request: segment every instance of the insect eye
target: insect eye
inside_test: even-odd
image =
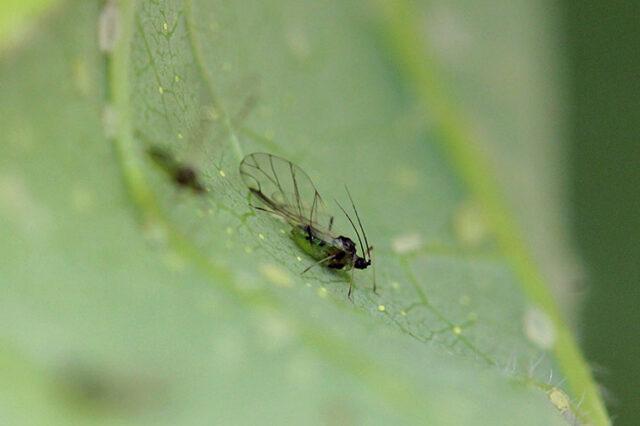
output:
[[[370,261],[368,261],[363,258],[359,258],[361,257],[357,258],[354,264],[354,267],[357,269],[365,269],[370,265]]]

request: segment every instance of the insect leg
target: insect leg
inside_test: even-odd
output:
[[[377,285],[375,269],[375,262],[373,262],[373,260],[371,256],[371,254],[373,251],[373,246],[368,246],[367,249],[367,253],[369,253],[369,258],[373,276],[373,291],[376,295],[380,295],[377,291]]]
[[[291,176],[292,182],[294,189],[294,194],[296,199],[296,203],[298,210],[299,217],[303,217],[302,212],[302,205],[300,199],[300,193],[299,188],[297,182],[296,175],[293,163],[289,163],[289,165]]]
[[[328,261],[332,260],[337,255],[331,255],[320,260],[315,263],[314,263],[301,272],[301,275],[305,273],[312,268]]]
[[[273,210],[258,206],[253,203],[253,197],[257,196],[253,193],[251,192],[248,193],[247,198],[249,206],[257,210],[268,212],[268,213],[275,214]]]
[[[272,210],[270,210],[262,207],[256,206],[252,204],[250,204],[251,207],[257,210],[258,210],[273,214],[275,214],[277,213]]]
[[[354,278],[354,268],[352,268],[351,275],[351,279],[349,285],[348,294],[348,298],[353,302],[352,293]]]
[[[316,213],[317,206],[317,202],[319,197],[319,195],[316,190],[316,193],[315,191],[314,196],[312,206],[310,211],[309,224],[310,226],[313,225],[314,221],[314,213]]]
[[[374,294],[378,295],[381,293],[378,293],[377,288],[376,280],[375,276],[376,276],[375,272],[375,268],[374,266],[372,270],[373,274],[373,290]]]
[[[329,220],[328,230],[331,231],[332,229],[333,224],[334,220],[334,218],[332,215]]]

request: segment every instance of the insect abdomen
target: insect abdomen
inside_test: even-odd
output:
[[[327,246],[324,241],[314,237],[313,236],[309,237],[309,232],[302,227],[298,226],[294,226],[291,230],[291,237],[296,244],[306,253],[313,258],[317,260],[323,259],[330,255],[330,247]]]
[[[350,269],[352,266],[348,253],[336,245],[334,240],[327,241],[316,235],[316,231],[305,226],[294,226],[291,231],[291,236],[294,241],[303,251],[316,260],[324,260],[323,264],[327,267],[333,269]]]

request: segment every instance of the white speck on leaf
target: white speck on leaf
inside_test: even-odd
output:
[[[449,63],[456,63],[464,58],[464,56],[471,46],[473,38],[469,33],[467,29],[467,25],[464,21],[464,14],[443,3],[444,4],[436,4],[431,6],[425,23],[425,29],[427,38],[429,43],[440,58]]]
[[[410,233],[397,236],[393,238],[391,243],[393,251],[399,254],[404,254],[413,252],[419,249],[423,246],[423,241],[421,235],[417,233]]]
[[[465,201],[456,210],[453,220],[453,228],[457,239],[464,245],[470,247],[474,247],[479,245],[485,241],[489,233],[487,225],[481,210],[480,206],[473,202]]]
[[[294,56],[301,62],[302,62],[309,58],[311,52],[308,38],[304,32],[300,28],[296,27],[291,27],[286,33],[286,39],[287,45],[291,51]]]
[[[409,190],[413,189],[417,187],[420,181],[420,175],[418,171],[414,169],[404,167],[400,169],[394,171],[391,175],[391,180],[402,189]]]
[[[108,0],[101,12],[98,21],[98,41],[100,50],[105,53],[111,53],[113,50],[119,36],[119,13],[116,0]]]
[[[216,335],[213,345],[213,355],[220,359],[216,360],[223,367],[223,372],[232,373],[239,368],[244,363],[246,350],[246,343],[243,336],[239,333],[230,330],[219,335]]]
[[[279,287],[287,288],[292,286],[292,281],[290,276],[288,272],[276,265],[272,264],[262,264],[259,269],[261,274],[269,281]]]
[[[536,307],[530,307],[524,312],[523,323],[525,333],[528,339],[542,349],[550,349],[554,346],[556,338],[556,334],[554,325],[546,313]]]
[[[49,212],[46,208],[39,204],[36,198],[29,190],[26,184],[20,177],[13,175],[0,175],[0,212],[1,216],[7,217],[22,228],[23,231],[30,236],[41,237],[50,227],[53,220]]]
[[[155,244],[162,244],[166,243],[167,239],[167,231],[165,227],[161,224],[154,220],[150,220],[145,223],[143,227],[143,235],[151,242]]]
[[[117,112],[114,107],[110,104],[106,104],[103,109],[102,114],[102,124],[104,133],[107,139],[113,139],[116,137],[118,130],[118,119]]]
[[[295,331],[291,323],[276,313],[268,311],[259,316],[259,326],[263,333],[264,337],[264,344],[268,350],[274,350],[280,348],[288,343],[295,336]]]

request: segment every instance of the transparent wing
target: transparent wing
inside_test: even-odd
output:
[[[332,220],[325,210],[325,205],[320,195],[308,175],[299,167],[287,160],[267,153],[250,153],[240,163],[239,169],[241,177],[260,207],[279,215],[293,225],[309,225],[319,230],[330,229]]]

